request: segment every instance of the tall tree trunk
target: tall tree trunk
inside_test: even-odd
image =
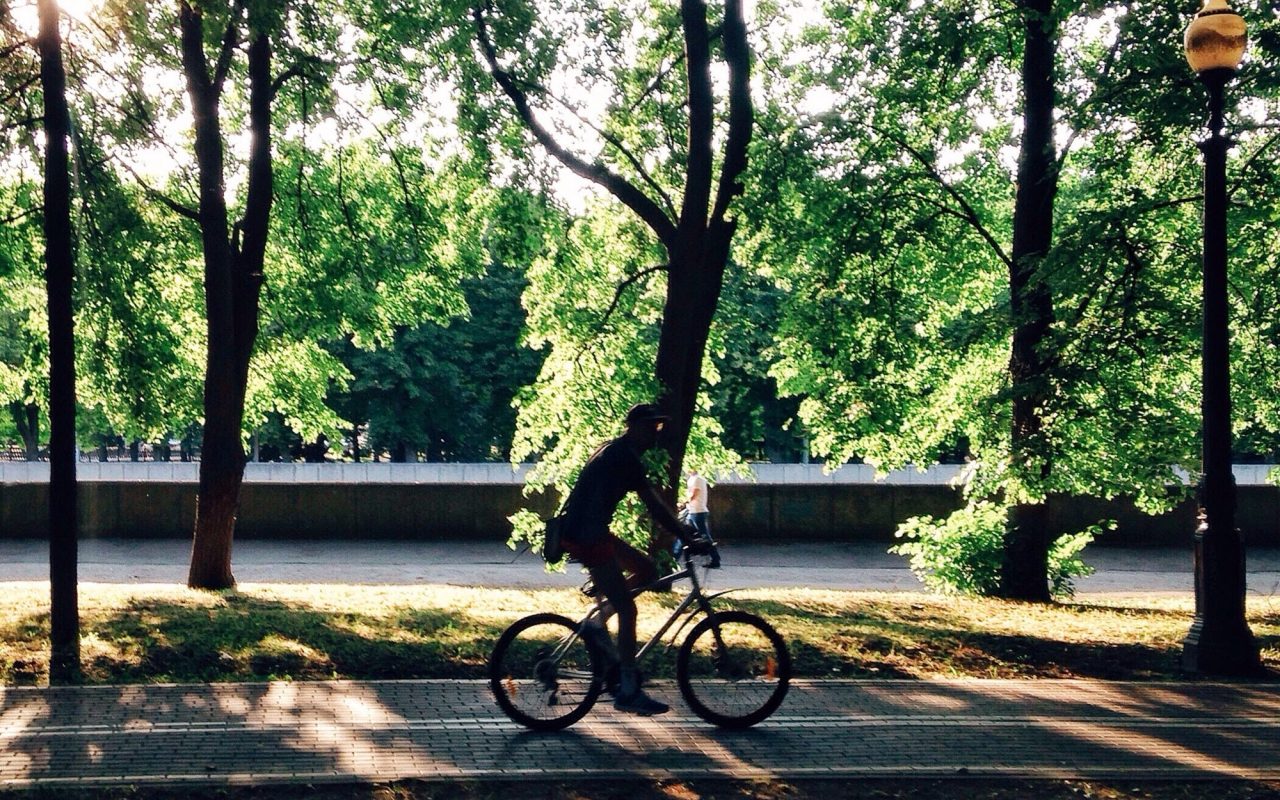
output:
[[[662,401],[671,417],[671,423],[662,430],[660,444],[669,453],[667,480],[669,493],[678,492],[684,455],[696,410],[696,402],[701,383],[706,346],[717,308],[728,258],[729,239],[720,233],[719,241],[713,232],[703,234],[695,244],[671,255],[666,300],[655,367],[655,376],[664,390]]]
[[[250,150],[248,193],[244,218],[234,226],[228,225],[220,112],[221,92],[237,39],[238,19],[232,19],[223,40],[223,48],[212,74],[205,56],[203,17],[199,10],[184,0],[179,9],[183,66],[192,107],[200,194],[198,215],[203,250],[208,341],[203,405],[205,414],[194,537],[188,582],[192,588],[221,589],[235,586],[231,566],[232,543],[245,461],[242,439],[243,417],[249,365],[258,329],[258,308],[272,189],[270,122],[271,85],[269,39],[265,33],[253,33],[248,49]]]
[[[1054,204],[1058,182],[1053,126],[1055,99],[1054,72],[1057,33],[1052,0],[1023,0],[1020,5],[1024,20],[1025,38],[1022,71],[1024,128],[1021,142],[1014,212],[1010,278],[1010,297],[1013,333],[1009,368],[1012,392],[1011,459],[1028,481],[1038,482],[1048,478],[1052,466],[1050,448],[1046,445],[1043,412],[1049,393],[1047,336],[1054,319],[1052,294],[1040,268],[1052,242]],[[1049,601],[1047,558],[1049,543],[1047,504],[1022,502],[1011,507],[1006,534],[1001,576],[1001,595],[1011,598],[1035,601]]]
[[[68,157],[69,117],[59,24],[60,15],[56,0],[38,0],[39,30],[37,44],[40,54],[46,140],[44,190],[44,232],[50,354],[50,479],[49,502],[50,540],[51,640],[50,683],[73,683],[80,674],[80,658],[77,577],[77,494],[75,452],[75,377],[73,295],[74,274]]]
[[[750,55],[742,0],[726,0],[723,23],[714,36],[709,26],[705,0],[680,0],[687,83],[688,132],[686,173],[678,220],[669,216],[670,201],[657,202],[638,187],[596,161],[589,162],[569,151],[534,115],[523,85],[502,65],[480,6],[472,8],[480,49],[495,80],[512,101],[519,116],[538,142],[572,172],[605,188],[649,226],[668,254],[666,295],[654,373],[661,390],[660,403],[671,417],[658,442],[669,454],[667,498],[672,499],[679,480],[700,387],[706,345],[717,308],[736,221],[727,216],[730,202],[744,190],[739,181],[745,170],[754,114],[750,92]],[[718,182],[714,176],[716,132],[712,69],[713,41],[717,35],[728,74],[727,126]]]

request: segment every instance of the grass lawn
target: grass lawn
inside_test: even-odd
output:
[[[577,616],[586,605],[574,589],[512,590],[424,586],[393,586],[248,584],[224,593],[195,592],[175,585],[81,584],[82,659],[87,682],[171,682],[343,678],[481,677],[490,647],[505,626],[523,614],[549,610]],[[1191,623],[1192,599],[1187,595],[1090,596],[1086,601],[1046,605],[898,593],[760,589],[733,593],[727,602],[769,618],[789,642],[799,677],[1088,677],[1110,679],[1178,679],[1181,641]],[[0,583],[0,684],[31,684],[46,681],[48,648],[47,583]],[[1280,667],[1280,605],[1268,597],[1250,601],[1251,624],[1269,667]],[[671,594],[643,597],[640,624],[659,622],[677,597]]]

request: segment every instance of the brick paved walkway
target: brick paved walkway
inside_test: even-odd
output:
[[[774,718],[748,732],[722,732],[691,716],[669,684],[654,690],[674,705],[670,715],[651,719],[620,715],[603,703],[576,727],[558,734],[532,734],[507,721],[494,707],[484,684],[472,681],[408,681],[85,687],[68,689],[0,688],[0,787],[77,783],[263,783],[288,781],[609,776],[622,774],[689,777],[980,776],[1280,779],[1280,686],[1257,684],[1186,684],[969,680],[941,682],[873,681],[800,681]]]

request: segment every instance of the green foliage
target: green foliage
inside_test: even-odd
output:
[[[1060,188],[1054,212],[1054,244],[1040,271],[1052,291],[1055,320],[1046,346],[1047,369],[1034,380],[1047,432],[1031,451],[1010,453],[1009,340],[1014,323],[1007,287],[1021,35],[1017,16],[996,3],[904,3],[827,9],[826,19],[783,41],[783,55],[766,63],[771,81],[766,135],[752,161],[750,258],[785,290],[774,373],[783,392],[802,398],[799,411],[817,452],[835,462],[861,458],[885,470],[908,463],[925,464],[958,450],[978,467],[970,496],[1037,503],[1054,491],[1108,497],[1133,494],[1144,509],[1162,511],[1181,497],[1176,465],[1193,469],[1198,457],[1199,162],[1190,141],[1201,120],[1202,91],[1163,32],[1185,26],[1185,8],[1173,3],[1062,5],[1058,56]],[[1274,387],[1256,376],[1274,372],[1274,224],[1274,134],[1248,130],[1275,109],[1273,20],[1252,3],[1241,11],[1259,22],[1261,39],[1231,96],[1251,98],[1236,111],[1241,141],[1230,169],[1239,185],[1231,213],[1233,298],[1237,429],[1254,448],[1274,449]]]
[[[511,456],[513,461],[537,460],[525,487],[530,494],[549,490],[564,498],[591,453],[603,442],[621,434],[624,414],[633,403],[651,401],[659,394],[652,374],[665,289],[661,271],[627,282],[649,266],[663,261],[641,224],[609,202],[598,202],[582,216],[564,221],[563,235],[549,224],[540,255],[531,266],[524,301],[528,314],[528,343],[547,352],[536,381],[516,397],[519,418]],[[726,450],[718,437],[722,428],[711,413],[708,394],[702,393],[686,460],[708,475],[743,468],[739,456]],[[648,520],[639,501],[628,499],[615,518],[614,532],[643,548],[651,537]],[[541,547],[541,521],[535,513],[521,512],[513,517],[512,548],[525,541]],[[656,485],[666,484],[661,468],[655,465],[650,474]],[[703,372],[708,385],[719,379],[711,369]]]
[[[536,383],[516,399],[520,415],[512,456],[515,461],[539,457],[533,483],[566,484],[600,442],[618,434],[623,413],[631,404],[655,397],[652,373],[663,294],[660,273],[640,279],[618,294],[618,285],[647,266],[663,261],[638,224],[611,203],[603,202],[593,206],[583,218],[566,220],[563,236],[550,225],[541,254],[530,267],[524,303],[528,314],[528,345],[549,349]]]
[[[524,282],[518,270],[494,264],[481,277],[465,280],[463,287],[472,315],[443,324],[431,322],[397,332],[389,344],[365,350],[346,342],[339,353],[352,378],[346,389],[332,394],[330,401],[346,419],[368,424],[368,446],[375,451],[391,451],[393,459],[422,451],[428,461],[477,461],[508,460],[516,413],[510,404],[518,390],[532,381],[537,373],[540,354],[519,344],[524,314],[519,302]]]
[[[38,184],[20,179],[0,182],[0,212],[14,218],[0,227],[0,403],[7,404],[15,401],[41,403],[47,394],[47,367],[46,310],[40,261],[43,252],[41,218],[39,214],[40,192]]]
[[[317,153],[302,150],[299,142],[284,147],[277,171],[293,190],[278,195],[263,303],[263,332],[255,355],[245,420],[252,426],[274,410],[308,441],[323,433],[332,442],[340,441],[345,422],[325,396],[333,388],[339,392],[352,375],[345,363],[319,342],[344,339],[366,347],[393,341],[401,329],[466,313],[466,303],[459,285],[464,276],[478,273],[484,255],[476,224],[488,204],[482,187],[464,163],[451,159],[430,163],[415,149],[402,147],[387,151],[367,140]]]
[[[121,181],[101,155],[100,144],[85,136],[77,137],[78,183],[82,198],[78,255],[77,393],[88,423],[97,423],[96,429],[81,425],[82,436],[110,430],[132,441],[161,439],[199,418],[204,353],[195,343],[203,341],[198,256],[186,228],[169,213],[148,203],[140,190]]]
[[[564,498],[582,466],[600,443],[621,434],[623,417],[629,405],[656,397],[652,371],[662,299],[662,281],[656,276],[638,280],[619,293],[617,286],[648,264],[662,261],[638,223],[611,203],[598,203],[583,217],[546,225],[540,255],[531,263],[524,303],[528,316],[527,344],[547,352],[536,380],[515,398],[519,415],[511,455],[512,461],[538,461],[526,483],[527,494],[550,490]],[[541,549],[541,521],[532,511],[514,515],[511,547],[525,540]],[[617,531],[641,546],[647,539],[647,529],[635,514],[619,511]]]
[[[708,362],[704,383],[710,413],[720,427],[717,439],[726,450],[752,461],[794,462],[808,456],[808,444],[803,427],[797,420],[799,400],[793,397],[780,398],[777,380],[769,374],[779,358],[775,338],[784,294],[765,276],[744,268],[733,268],[727,275],[709,345]]]
[[[899,526],[894,536],[905,541],[890,548],[890,552],[908,557],[913,572],[933,592],[984,597],[995,594],[1000,587],[1000,575],[1008,517],[1008,508],[992,501],[975,500],[941,520],[930,516],[913,517]],[[1114,521],[1106,521],[1057,539],[1049,549],[1048,574],[1052,594],[1056,597],[1070,597],[1074,591],[1073,579],[1091,574],[1094,570],[1082,561],[1080,554],[1102,531],[1114,529]]]
[[[344,422],[324,400],[331,385],[348,377],[343,365],[318,342],[349,337],[366,346],[390,338],[401,328],[466,312],[458,281],[479,272],[485,261],[476,231],[487,207],[483,178],[424,131],[437,121],[419,101],[434,85],[410,81],[401,52],[376,46],[380,32],[364,24],[359,3],[254,3],[240,33],[270,32],[277,83],[273,100],[273,150],[275,189],[258,339],[250,370],[245,424],[251,430],[275,413],[310,440],[323,433],[337,441]],[[173,8],[111,2],[79,44],[87,53],[110,46],[116,53],[107,72],[93,58],[76,62],[73,81],[82,133],[77,143],[79,189],[87,198],[83,254],[81,352],[87,353],[82,394],[98,419],[133,438],[183,428],[198,417],[205,339],[199,234],[191,222],[170,209],[195,206],[193,163]],[[231,134],[245,123],[244,60],[231,58],[222,108],[224,132]],[[247,150],[231,142],[224,155],[232,224],[243,211]],[[215,59],[234,7],[230,3],[202,4],[209,59]],[[133,180],[123,182],[112,173],[123,165]],[[345,59],[344,47],[362,53],[361,59]],[[412,82],[416,92],[399,91]]]

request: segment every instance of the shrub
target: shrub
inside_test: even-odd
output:
[[[987,500],[976,500],[943,519],[926,516],[910,518],[899,527],[894,536],[905,541],[890,548],[890,552],[908,557],[911,569],[929,590],[941,593],[975,596],[992,596],[998,592],[1008,510],[1006,506]],[[1073,579],[1091,574],[1094,570],[1081,559],[1082,550],[1104,530],[1114,529],[1115,522],[1108,520],[1088,527],[1077,533],[1062,536],[1051,545],[1048,558],[1048,577],[1054,597],[1070,597],[1074,592]]]

